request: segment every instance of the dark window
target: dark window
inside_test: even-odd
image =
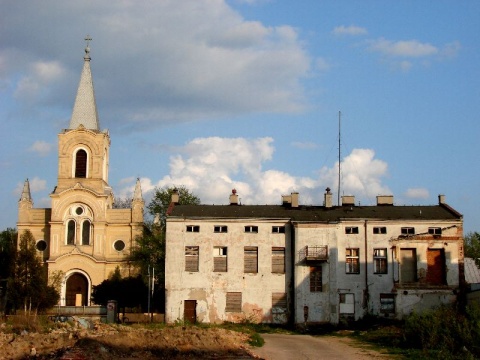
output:
[[[114,249],[117,251],[122,251],[124,250],[126,245],[124,241],[122,240],[116,240],[114,243]]]
[[[402,227],[401,230],[401,234],[404,235],[411,235],[415,234],[415,228],[413,227]]]
[[[248,246],[244,247],[244,272],[247,273],[257,273],[258,271],[258,248],[256,247],[246,247]]]
[[[91,225],[89,221],[87,220],[85,220],[82,225],[82,245],[90,245],[90,241]]]
[[[428,229],[428,233],[434,235],[441,235],[442,233],[442,228],[438,227],[431,227]]]
[[[227,233],[228,228],[226,227],[228,226],[220,226],[216,225],[215,227],[214,225],[214,232],[217,233]]]
[[[214,272],[227,272],[227,247],[214,247]]]
[[[285,273],[285,248],[283,247],[272,247],[272,273]]]
[[[374,273],[377,274],[387,274],[388,272],[387,251],[386,247],[381,249],[374,249],[374,253],[373,257],[374,263]]]
[[[189,232],[199,232],[200,228],[200,226],[196,225],[187,225],[186,227],[186,231]]]
[[[285,233],[285,226],[272,226],[272,233]]]
[[[394,314],[395,312],[395,295],[393,294],[380,294],[380,312],[384,314]]]
[[[240,292],[227,292],[226,295],[226,305],[225,312],[241,312],[242,310],[242,293]]]
[[[67,244],[70,245],[74,245],[75,241],[76,224],[74,220],[69,220],[67,224]]]
[[[348,234],[358,234],[359,232],[359,228],[357,227],[346,227],[345,229],[345,233]]]
[[[310,267],[310,274],[309,278],[310,282],[310,292],[321,292],[322,290],[322,268],[320,267]]]
[[[258,226],[245,226],[245,232],[250,233],[258,233]]]
[[[81,149],[79,150],[78,150],[76,154],[75,169],[75,177],[78,178],[86,178],[87,170],[87,154],[85,150]]]
[[[199,246],[185,246],[185,271],[192,272],[198,272],[199,270]]]
[[[349,274],[356,274],[360,273],[359,251],[359,249],[357,248],[347,248],[346,251],[346,273]]]
[[[387,228],[385,227],[374,227],[373,230],[373,234],[387,234]]]
[[[36,244],[36,248],[38,251],[42,251],[46,250],[47,246],[47,244],[45,240],[39,240]]]

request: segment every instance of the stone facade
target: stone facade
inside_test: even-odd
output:
[[[37,242],[37,251],[48,270],[49,275],[60,274],[63,278],[60,305],[90,305],[92,286],[97,285],[108,278],[118,266],[123,275],[129,275],[130,270],[126,260],[136,237],[142,233],[144,204],[138,179],[131,208],[114,209],[114,195],[108,181],[110,138],[108,131],[100,131],[90,67],[89,49],[87,45],[84,65],[69,128],[62,130],[58,136],[58,173],[57,184],[51,194],[51,208],[45,209],[34,208],[30,192],[28,179],[26,180],[18,208],[18,221],[17,225],[19,236],[26,230],[30,230]]]

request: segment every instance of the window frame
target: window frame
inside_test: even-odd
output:
[[[186,232],[198,232],[196,233],[200,232],[200,226],[198,225],[186,225]]]
[[[224,246],[214,246],[213,251],[213,272],[228,272],[228,247]],[[219,251],[217,253],[217,250],[221,250]]]
[[[310,292],[322,292],[323,290],[323,276],[322,267],[320,266],[311,266],[309,269],[309,286]]]
[[[258,247],[254,246],[244,246],[244,273],[257,274],[258,272]],[[253,270],[253,260],[255,263],[255,270]]]
[[[244,232],[247,233],[258,233],[258,226],[252,225],[247,225],[245,226],[244,227]]]
[[[230,312],[235,313],[242,312],[242,292],[228,292],[226,293],[225,312]]]
[[[404,235],[414,235],[415,233],[415,227],[402,227],[401,230],[401,234]]]
[[[349,226],[345,227],[345,234],[349,235],[352,234],[359,234],[359,227],[357,226]]]
[[[441,236],[442,234],[442,228],[440,227],[429,227],[428,229],[428,233],[431,235],[437,236]]]
[[[228,226],[226,225],[214,225],[214,233],[227,233],[228,231]]]
[[[272,233],[277,234],[285,234],[285,226],[272,226]]]
[[[373,254],[374,275],[375,274],[388,274],[388,252],[387,248],[375,248]],[[381,255],[380,252],[384,252],[384,255]]]
[[[384,226],[375,226],[377,227],[373,227],[373,234],[387,234],[387,228]]]
[[[360,249],[358,248],[346,248],[345,251],[345,273],[348,274],[360,274]]]
[[[272,247],[272,273],[279,274],[285,274],[286,270],[285,259],[286,261],[285,252],[285,247]]]
[[[192,245],[186,245],[184,248],[185,268],[185,272],[199,272],[199,251],[200,247],[195,245],[191,246]]]

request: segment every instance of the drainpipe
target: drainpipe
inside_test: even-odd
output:
[[[364,220],[364,234],[365,254],[365,295],[364,300],[366,301],[366,305],[367,315],[369,312],[369,293],[368,272],[368,225],[367,227],[368,220]]]
[[[289,285],[287,289],[290,296],[291,301],[290,306],[290,315],[288,321],[293,328],[295,326],[296,312],[296,298],[295,300],[296,295],[295,272],[295,261],[297,248],[296,250],[295,245],[295,232],[293,223],[290,219],[289,223],[290,231],[290,250],[291,248],[290,261],[291,264],[290,269],[290,278]]]

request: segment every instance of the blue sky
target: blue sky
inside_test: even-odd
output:
[[[117,197],[130,196],[136,178],[140,176],[147,203],[155,186],[186,185],[206,203],[226,204],[232,188],[236,188],[243,204],[280,204],[281,194],[299,191],[302,204],[321,204],[327,185],[337,194],[338,144],[338,116],[342,114],[341,156],[342,160],[341,194],[354,195],[360,204],[374,204],[376,195],[393,194],[395,205],[437,204],[439,194],[444,194],[448,203],[464,215],[465,232],[480,231],[479,191],[480,77],[480,1],[302,1],[276,0],[90,1],[0,1],[0,148],[0,171],[2,177],[0,229],[15,226],[21,186],[26,178],[30,180],[35,207],[48,207],[57,176],[57,134],[68,125],[82,67],[86,35],[91,34],[91,62],[101,129],[108,128],[111,134],[110,183]]]

